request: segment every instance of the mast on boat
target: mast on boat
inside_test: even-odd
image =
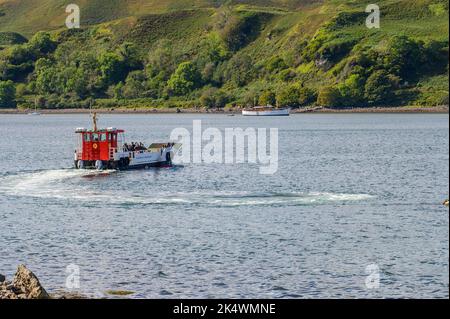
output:
[[[97,114],[95,111],[92,115],[93,127],[93,131],[95,132],[99,131],[97,129],[97,123],[98,119]]]

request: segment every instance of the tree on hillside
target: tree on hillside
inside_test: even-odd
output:
[[[218,84],[214,78],[214,74],[216,71],[218,65],[229,58],[229,52],[219,37],[215,34],[211,34],[204,40],[200,44],[198,50],[198,54],[194,62],[197,66],[198,70],[200,70],[202,75],[203,82],[206,83]]]
[[[243,102],[244,106],[252,106],[250,107],[257,106],[259,99],[260,93],[257,89],[253,88],[251,88],[243,95],[242,100],[242,104]]]
[[[228,96],[223,91],[216,88],[207,88],[202,94],[199,101],[202,106],[206,108],[221,108],[225,107],[227,102],[228,102]]]
[[[294,85],[290,85],[282,89],[278,92],[276,99],[277,99],[277,104],[282,107],[298,107],[299,105],[299,90],[298,86]]]
[[[74,95],[78,98],[83,99],[88,95],[89,89],[89,82],[88,73],[84,68],[79,68],[69,67],[64,70],[66,74],[65,78],[64,89],[65,93]]]
[[[205,90],[204,90],[199,100],[200,103],[202,107],[207,108],[211,108],[215,107],[215,93],[217,92],[217,88],[210,88]]]
[[[299,106],[304,106],[309,105],[316,101],[317,96],[316,93],[316,92],[309,88],[304,86],[301,86],[299,89]]]
[[[275,106],[276,104],[276,96],[274,92],[270,91],[266,91],[262,93],[259,98],[259,104],[263,106],[269,106],[267,105]]]
[[[0,60],[0,78],[4,80],[10,79],[16,81],[24,80],[28,74],[33,71],[33,62],[42,57],[54,51],[57,46],[56,42],[52,41],[48,33],[39,32],[27,43],[20,45],[15,45],[3,51]]]
[[[225,82],[229,82],[233,83],[236,87],[241,87],[249,83],[252,78],[253,78],[254,74],[253,66],[251,57],[247,55],[235,55],[226,63],[226,67],[224,71],[223,77]]]
[[[36,54],[30,48],[26,43],[22,45],[18,45],[12,46],[2,51],[0,49],[0,80],[6,80],[21,81],[25,80],[27,75],[33,71],[33,62],[36,58]]]
[[[194,89],[199,86],[200,79],[200,75],[194,64],[191,62],[184,62],[179,65],[177,69],[171,77],[168,82],[168,88],[172,94],[177,95],[186,95],[190,93]]]
[[[305,106],[313,102],[315,97],[314,92],[310,89],[299,84],[291,84],[284,88],[279,91],[276,98],[277,100],[277,104],[282,107],[298,107]]]
[[[112,84],[116,84],[124,80],[126,76],[126,72],[124,66],[123,60],[119,55],[115,53],[107,52],[100,56],[98,61],[101,74],[101,82],[105,88]]]
[[[124,98],[123,92],[124,88],[124,86],[123,82],[120,82],[116,85],[112,85],[108,88],[107,93],[109,96],[114,98],[118,100],[120,100]]]
[[[119,47],[118,52],[118,53],[122,59],[122,60],[127,73],[128,72],[136,70],[143,69],[143,64],[139,50],[139,49],[135,44],[127,42],[125,42]]]
[[[319,92],[317,100],[317,104],[320,106],[327,107],[336,107],[340,106],[341,98],[339,90],[335,87],[331,86],[327,86],[319,90]]]
[[[284,59],[278,56],[274,56],[272,57],[266,61],[265,65],[264,65],[267,71],[271,73],[276,73],[281,70],[288,68],[288,67]]]
[[[448,41],[436,41],[432,40],[425,44],[424,48],[425,56],[424,62],[421,66],[421,70],[426,74],[438,74],[442,72],[442,70],[448,70],[448,62],[449,52]]]
[[[364,89],[365,82],[363,77],[358,74],[351,74],[344,82],[338,85],[338,89],[340,93],[341,97],[341,101],[343,105],[350,106],[360,106],[364,104],[364,93],[365,87]]]
[[[20,45],[11,47],[6,53],[6,55],[5,60],[12,64],[17,65],[35,60],[35,55],[28,45],[24,44],[25,45]]]
[[[51,39],[51,35],[45,32],[38,32],[33,36],[28,45],[34,50],[42,54],[47,54],[52,52],[56,49],[57,45],[57,43]]]
[[[164,72],[161,72],[155,76],[148,78],[145,84],[145,96],[148,97],[155,98],[159,98],[163,97],[166,84]]]
[[[389,49],[383,60],[383,66],[387,71],[389,73],[401,76],[404,79],[408,79],[416,76],[417,72],[421,66],[421,64],[425,62],[423,44],[415,41],[405,36],[396,36],[389,40]]]
[[[228,95],[225,91],[221,90],[220,90],[216,93],[215,98],[215,106],[218,108],[224,108],[228,102],[229,101],[229,97]]]
[[[373,73],[367,80],[365,87],[365,97],[369,104],[381,104],[385,103],[388,104],[393,96],[394,91],[395,87],[395,78],[383,70],[378,70]]]
[[[123,95],[126,98],[134,99],[137,98],[144,96],[145,94],[146,89],[145,84],[146,80],[145,75],[143,71],[134,71],[130,73],[129,74],[122,89]]]
[[[12,81],[8,80],[9,81],[0,81],[0,108],[16,107],[16,91],[14,83]]]
[[[150,78],[158,76],[159,77],[162,75],[165,80],[169,79],[171,74],[175,71],[176,67],[175,58],[172,45],[168,40],[163,40],[158,42],[154,50],[150,52],[147,59],[145,68],[147,76]]]
[[[54,93],[63,94],[63,89],[59,80],[58,75],[58,71],[54,66],[54,62],[47,58],[40,58],[35,64],[35,79],[36,77],[35,88],[37,94],[45,95]]]

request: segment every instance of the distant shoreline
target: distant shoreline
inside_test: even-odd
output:
[[[312,113],[449,113],[449,106],[424,107],[412,106],[405,106],[403,107],[377,107],[369,108],[365,107],[359,108],[337,109],[323,108],[318,107],[301,109],[294,109],[290,112],[293,114]],[[229,115],[241,113],[242,109],[230,109],[226,110],[220,109],[206,110],[202,108],[196,109],[159,108],[137,108],[133,109],[129,108],[104,108],[100,109],[94,109],[97,113],[110,114],[225,114]],[[88,109],[43,109],[37,111],[42,114],[86,114],[92,112]],[[33,112],[33,110],[5,109],[0,109],[0,114],[16,114],[21,115]]]

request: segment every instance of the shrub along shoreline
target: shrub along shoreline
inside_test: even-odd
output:
[[[240,114],[243,108],[216,109],[194,108],[185,108],[181,109],[177,108],[121,108],[93,108],[92,111],[88,109],[43,109],[38,111],[42,114],[88,114],[94,111],[105,114]],[[292,114],[312,113],[445,113],[449,114],[449,105],[424,107],[418,106],[403,106],[363,107],[341,108],[312,107],[308,108],[294,109],[290,110]],[[30,109],[5,108],[0,110],[0,114],[27,114],[33,111]]]
[[[366,18],[365,5],[343,0],[337,0],[338,8],[322,2],[316,2],[300,10],[277,11],[229,5],[205,9],[183,10],[134,17],[133,21],[126,19],[84,26],[80,29],[43,30],[33,34],[27,42],[15,41],[0,47],[0,107],[10,107],[47,109],[98,108],[175,108],[185,109],[200,106],[210,109],[271,104],[305,109],[311,106],[324,106],[330,108],[393,106],[435,106],[449,104],[448,78],[448,0],[411,0],[410,6],[399,0],[380,0],[379,6],[383,6],[383,27],[377,30],[369,29],[363,24]]]

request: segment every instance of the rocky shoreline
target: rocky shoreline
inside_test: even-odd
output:
[[[357,108],[335,109],[320,107],[314,107],[295,109],[291,111],[292,114],[311,113],[449,113],[449,106],[443,105],[444,106],[424,107],[413,106],[395,107],[375,107],[369,108],[365,107]],[[226,114],[230,115],[241,114],[242,110],[241,108],[224,109],[215,109],[193,108],[186,109],[172,108],[106,108],[102,109],[94,109],[97,113],[112,114]],[[92,112],[88,109],[43,109],[38,111],[42,114],[84,114]],[[17,109],[0,109],[0,114],[27,114],[35,110]]]
[[[0,274],[0,299],[72,299],[86,299],[86,297],[82,295],[74,293],[59,292],[51,294],[46,291],[37,278],[34,273],[30,271],[25,265],[19,265],[12,281],[7,281],[5,276]]]

